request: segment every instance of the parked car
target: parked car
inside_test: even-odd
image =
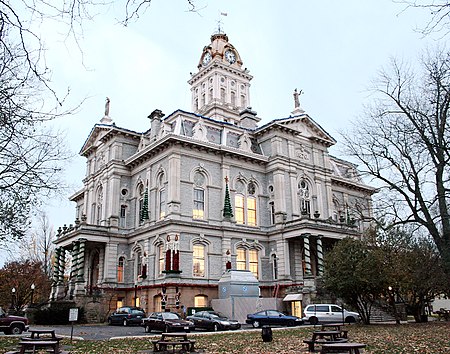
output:
[[[121,307],[111,314],[108,318],[108,325],[118,324],[126,326],[131,325],[139,325],[142,323],[142,319],[145,318],[145,313],[143,309],[138,307]]]
[[[339,306],[334,304],[312,304],[307,306],[304,310],[304,316],[302,319],[307,322],[314,325],[318,323],[329,322],[341,322],[353,323],[360,320],[359,314],[355,312],[351,312],[346,310]]]
[[[0,331],[3,331],[7,335],[11,334],[18,335],[25,331],[29,330],[29,323],[27,317],[8,315],[0,308]]]
[[[196,329],[199,328],[216,331],[219,330],[234,330],[238,329],[242,326],[238,321],[229,319],[224,315],[219,312],[211,311],[199,311],[192,315],[187,317],[187,319],[193,322]]]
[[[294,316],[290,316],[276,310],[265,310],[256,313],[247,315],[246,323],[251,324],[256,328],[257,328],[263,325],[271,325],[294,326],[304,324],[301,318]]]
[[[170,312],[155,312],[150,314],[150,316],[142,320],[142,326],[144,326],[145,332],[149,333],[153,330],[162,331],[167,333],[170,332],[189,332],[195,329],[194,323],[188,320],[183,320],[178,314]]]

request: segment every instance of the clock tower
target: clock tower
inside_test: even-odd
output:
[[[198,72],[192,75],[188,82],[191,86],[192,104],[192,111],[198,114],[237,125],[241,125],[254,128],[260,119],[256,117],[256,113],[251,111],[250,102],[250,94],[249,90],[252,77],[247,69],[242,67],[242,61],[239,53],[231,43],[229,43],[227,35],[219,32],[211,35],[211,43],[203,48],[198,65]]]

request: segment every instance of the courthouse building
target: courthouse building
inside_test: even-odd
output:
[[[230,269],[251,271],[258,280],[261,298],[272,297],[284,300],[284,310],[299,315],[300,308],[314,299],[317,283],[323,272],[323,257],[338,240],[347,237],[359,238],[371,215],[371,195],[375,190],[363,183],[354,165],[330,155],[328,149],[337,142],[302,109],[299,100],[300,92],[294,91],[291,115],[259,125],[260,119],[250,104],[250,83],[252,78],[237,49],[230,43],[225,33],[215,33],[201,52],[197,73],[192,73],[189,82],[192,98],[191,112],[178,109],[167,115],[156,109],[142,123],[143,131],[139,132],[116,126],[109,116],[109,99],[106,104],[105,115],[92,129],[80,152],[86,159],[86,175],[81,189],[70,198],[76,205],[76,219],[73,224],[59,229],[57,237],[54,279],[51,300],[71,299],[81,306],[95,307],[101,315],[121,306],[137,304],[147,311],[166,310],[179,311],[180,307],[207,306],[219,295],[218,283],[222,275]],[[64,275],[65,266],[70,266],[68,280]],[[71,264],[65,265],[66,255],[71,255]]]

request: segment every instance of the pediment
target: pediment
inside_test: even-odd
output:
[[[301,115],[287,118],[276,120],[277,123],[286,127],[296,132],[299,136],[322,143],[328,147],[334,145],[337,141],[328,133],[316,122],[310,117],[306,113]]]
[[[105,135],[111,130],[111,126],[105,125],[96,124],[92,129],[88,137],[82,147],[80,151],[80,155],[87,155],[92,151],[96,150],[101,143],[101,138]]]

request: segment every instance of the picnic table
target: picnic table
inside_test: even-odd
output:
[[[60,350],[60,346],[59,342],[64,338],[60,337],[57,337],[54,329],[44,329],[36,330],[30,329],[30,337],[22,337],[19,343],[19,349],[5,353],[8,354],[16,354],[35,353],[41,350],[44,350],[50,353],[60,354],[65,352]]]
[[[315,345],[322,345],[322,346],[326,343],[344,343],[348,341],[348,339],[341,336],[341,331],[335,330],[323,330],[321,331],[314,331],[310,340],[304,340],[303,342],[308,345],[308,349],[311,353],[315,351]]]
[[[360,349],[366,348],[366,344],[361,343],[357,343],[347,342],[345,343],[325,343],[322,345],[321,354],[331,353],[335,353],[336,351],[343,352],[351,354],[360,354]]]
[[[346,326],[345,325],[344,323],[326,323],[328,324],[323,324],[322,323],[321,328],[323,331],[327,330],[331,330],[340,331],[341,333],[341,337],[344,338],[348,338],[348,330],[346,329],[341,328]]]
[[[187,333],[183,332],[173,332],[171,333],[162,333],[160,340],[152,340],[153,347],[153,351],[156,352],[163,351],[167,351],[170,346],[174,354],[177,346],[181,347],[181,350],[187,352],[195,352],[195,340],[188,339]]]

